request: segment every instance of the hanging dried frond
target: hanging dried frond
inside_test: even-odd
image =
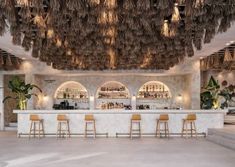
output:
[[[233,58],[228,48],[226,48],[225,51],[224,56],[224,60],[222,61],[226,62],[229,62],[233,60]]]
[[[166,9],[170,7],[170,3],[169,0],[158,0],[157,8],[162,10]]]
[[[95,7],[99,5],[100,4],[100,0],[87,0],[87,2],[91,7]]]
[[[10,67],[10,66],[14,65],[12,63],[11,57],[12,56],[8,55],[6,57],[6,66]]]
[[[36,15],[34,18],[34,24],[35,24],[41,28],[46,28],[46,26],[45,21],[41,15]]]
[[[151,4],[150,0],[138,0],[137,3],[137,9],[140,10],[149,10],[151,5]]]
[[[20,6],[30,6],[30,0],[16,0],[16,4]]]
[[[123,7],[125,10],[134,10],[135,9],[135,5],[133,0],[124,0]]]
[[[73,11],[78,10],[76,11],[83,10],[84,10],[85,6],[85,3],[84,5],[82,0],[66,0],[66,4],[69,10]]]

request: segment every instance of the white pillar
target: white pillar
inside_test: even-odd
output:
[[[131,98],[131,102],[132,110],[136,110],[136,96],[134,94]]]
[[[25,75],[25,83],[28,84],[33,84],[34,82],[34,75],[33,75],[29,73],[28,73],[26,74]],[[34,109],[33,100],[34,97],[30,97],[32,98],[28,100],[27,105],[27,109]]]

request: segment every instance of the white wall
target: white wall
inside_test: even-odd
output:
[[[69,80],[73,80],[78,81],[86,87],[91,95],[95,95],[96,89],[106,81],[115,80],[121,82],[129,88],[132,95],[136,95],[137,90],[146,82],[153,80],[161,81],[167,85],[171,90],[174,95],[182,94],[185,102],[185,108],[200,109],[200,65],[199,61],[192,60],[183,63],[174,67],[167,71],[161,70],[146,71],[136,70],[130,70],[108,71],[63,71],[53,69],[45,64],[36,60],[25,60],[21,67],[21,69],[16,71],[1,71],[0,76],[0,86],[3,85],[3,78],[4,74],[25,74],[25,78],[26,82],[31,83],[36,83],[42,86],[44,92],[51,96],[54,92],[57,86],[58,86],[63,82]],[[33,99],[29,101],[28,106],[29,109],[33,109],[35,106],[35,102]],[[56,82],[46,85],[47,83],[44,82],[45,79],[51,79],[55,78]],[[0,102],[3,98],[3,89],[0,89]],[[3,106],[1,102],[0,107],[0,112],[3,113]],[[1,130],[3,127],[3,123],[1,123]],[[1,120],[3,117],[1,114]]]

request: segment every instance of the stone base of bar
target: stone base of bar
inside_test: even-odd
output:
[[[156,120],[160,114],[169,114],[169,129],[171,134],[177,134],[181,133],[182,127],[182,119],[186,117],[187,114],[191,113],[195,113],[197,116],[196,124],[197,132],[203,134],[203,133],[207,134],[208,128],[224,128],[224,115],[228,110],[156,110],[104,110],[26,110],[22,111],[16,110],[13,112],[18,114],[18,135],[22,136],[28,136],[22,134],[28,134],[30,126],[29,115],[32,114],[38,114],[44,121],[44,129],[46,134],[56,134],[57,126],[57,122],[56,118],[57,114],[66,114],[70,121],[70,129],[72,134],[84,134],[85,126],[84,118],[86,114],[93,114],[96,120],[96,128],[97,134],[108,134],[109,137],[116,137],[117,134],[129,134],[130,124],[131,115],[136,113],[141,114],[141,129],[143,134],[154,134],[156,130]],[[46,135],[49,136],[54,136],[52,135]]]

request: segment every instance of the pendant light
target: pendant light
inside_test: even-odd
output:
[[[178,23],[180,20],[181,19],[178,7],[178,3],[175,3],[172,16],[171,21],[174,23]]]
[[[233,60],[233,58],[228,48],[225,49],[224,58],[224,62],[229,62]]]
[[[162,35],[166,36],[164,37],[169,37],[169,27],[168,20],[164,20],[164,23],[161,31]]]

